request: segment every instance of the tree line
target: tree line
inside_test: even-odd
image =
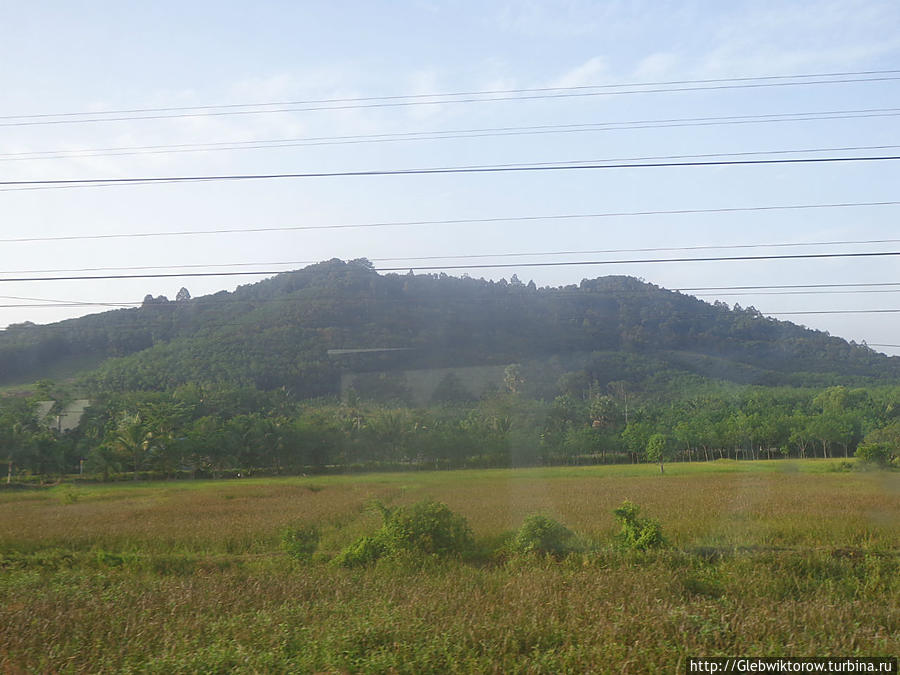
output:
[[[659,398],[621,381],[584,387],[583,372],[570,372],[559,378],[556,396],[550,399],[529,396],[520,366],[508,366],[503,384],[474,399],[450,381],[438,388],[444,399],[423,407],[366,399],[351,390],[345,399],[298,400],[285,389],[265,391],[248,386],[188,384],[167,391],[107,393],[95,398],[76,429],[62,434],[38,418],[38,400],[52,400],[57,411],[73,396],[65,388],[44,381],[33,396],[0,398],[0,457],[7,463],[7,482],[83,472],[97,479],[243,476],[355,470],[488,467],[639,462],[694,461],[850,457],[862,450],[881,462],[890,462],[900,447],[900,387],[804,389],[749,387],[729,391],[709,390]]]

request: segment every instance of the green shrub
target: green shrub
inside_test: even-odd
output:
[[[460,554],[472,548],[474,542],[471,531],[464,517],[454,513],[444,504],[429,499],[406,507],[391,509],[376,504],[382,513],[383,525],[374,535],[359,539],[339,554],[334,562],[344,566],[354,566],[368,564],[381,557],[410,554],[443,557]]]
[[[400,551],[415,551],[440,556],[462,553],[473,545],[473,536],[465,518],[452,512],[445,504],[427,500],[390,512],[382,528],[384,542],[389,553]]]
[[[855,453],[856,457],[868,464],[873,464],[882,467],[888,467],[894,458],[894,452],[890,445],[886,443],[868,442],[859,445]]]
[[[346,567],[356,567],[371,564],[386,554],[386,550],[383,545],[379,535],[369,536],[359,538],[352,544],[339,553],[334,560],[335,564]]]
[[[639,517],[640,507],[625,499],[622,505],[613,511],[622,526],[619,537],[622,544],[625,548],[633,550],[644,550],[663,547],[667,545],[662,533],[658,520]]]
[[[320,536],[320,530],[316,527],[311,525],[308,525],[297,528],[291,528],[283,531],[281,537],[281,547],[287,554],[296,559],[301,560],[309,560],[318,547]]]
[[[510,547],[513,552],[523,554],[532,554],[562,556],[574,550],[574,534],[565,526],[549,517],[541,515],[532,515],[527,517],[515,535]]]

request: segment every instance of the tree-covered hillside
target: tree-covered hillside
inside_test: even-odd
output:
[[[189,382],[228,382],[270,389],[286,387],[299,397],[335,394],[341,372],[504,364],[597,352],[618,353],[635,368],[648,359],[666,368],[747,384],[828,385],[870,379],[900,381],[900,360],[819,332],[762,316],[755,310],[708,303],[628,277],[603,277],[560,288],[538,288],[515,279],[497,282],[440,275],[379,275],[366,260],[346,262],[332,260],[214,295],[175,301],[148,297],[141,308],[118,310],[44,326],[19,325],[0,334],[0,384],[38,379],[51,367],[82,361],[104,362],[84,380],[95,390],[167,389]],[[331,355],[328,350],[404,348],[400,351]],[[608,379],[630,379],[626,370]]]

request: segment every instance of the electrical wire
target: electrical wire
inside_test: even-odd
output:
[[[417,265],[397,267],[374,267],[375,272],[404,272],[408,270],[431,271],[572,266],[588,266],[636,264],[717,262],[816,259],[889,257],[900,256],[900,251],[877,251],[875,252],[856,252],[731,256],[658,258],[615,260],[544,261],[536,262],[493,263],[442,265]],[[283,270],[253,270],[247,271],[185,272],[104,275],[82,275],[39,277],[0,277],[0,282],[31,282],[162,278],[218,277],[231,276],[267,276],[284,273]]]
[[[822,310],[800,311],[778,312],[768,312],[765,314],[774,316],[795,315],[835,314],[868,314],[891,313],[900,313],[900,308],[892,308],[890,309],[858,309],[844,310]]]
[[[876,156],[826,157],[805,157],[795,158],[722,160],[708,161],[621,163],[563,164],[548,163],[513,165],[454,166],[385,170],[365,170],[353,171],[212,175],[81,179],[48,179],[0,181],[0,191],[14,191],[24,189],[49,189],[74,186],[108,186],[120,184],[145,184],[287,179],[337,177],[363,177],[384,176],[493,173],[574,170],[668,168],[728,166],[748,166],[886,161],[900,160],[900,155],[881,155]],[[730,156],[734,154],[774,154],[771,152],[754,153],[724,153],[715,156]],[[642,158],[634,158],[636,162]]]
[[[674,287],[666,290],[680,293],[684,292],[711,291],[728,291],[746,289],[792,289],[796,288],[819,289],[872,287],[900,287],[900,281],[896,282],[840,283],[794,285],[729,286],[721,287]],[[106,302],[75,300],[56,300],[41,298],[14,296],[0,296],[0,299],[27,300],[49,304],[39,306],[60,306],[79,305],[90,306],[107,304],[118,306],[129,306],[143,304],[139,302],[126,301],[122,302]],[[213,298],[206,296],[192,299],[204,304],[228,302],[234,303],[246,301],[233,298]],[[264,302],[296,302],[296,298],[270,298]],[[570,292],[566,289],[547,288],[556,295],[565,292]],[[570,291],[577,295],[585,295],[586,291],[578,290]],[[591,288],[587,293],[594,295],[602,292]],[[828,289],[814,292],[829,293]],[[622,293],[627,291],[618,290],[614,293]],[[861,293],[868,292],[864,289],[860,289]]]
[[[127,233],[119,233],[0,238],[0,243],[30,243],[50,241],[100,240],[105,239],[163,237],[298,231],[393,227],[402,226],[435,226],[513,222],[529,222],[586,219],[638,217],[756,212],[895,206],[900,205],[900,200],[893,201],[843,202],[812,204],[769,205],[744,207],[726,207],[716,208],[579,213],[456,219],[405,221],[388,221],[348,224],[253,227],[205,230],[159,231]],[[865,243],[882,243],[890,240],[873,240]],[[642,250],[653,251],[658,249],[648,248]]]
[[[758,123],[810,121],[888,117],[900,115],[900,108],[878,108],[872,109],[714,117],[703,117],[574,124],[484,128],[356,135],[309,137],[184,144],[126,146],[73,150],[58,150],[0,153],[0,162],[82,158],[152,154],[167,154],[256,149],[265,149],[410,141],[436,140],[613,131],[639,129],[730,125]]]
[[[547,251],[533,252],[468,254],[369,258],[372,263],[465,260],[500,258],[530,258],[544,256],[588,255],[620,253],[713,250],[776,248],[791,248],[815,246],[838,246],[900,243],[900,239],[870,239],[868,240],[837,240],[827,241],[705,245],[583,250]],[[52,274],[82,272],[162,270],[275,266],[303,266],[315,264],[320,260],[295,260],[293,261],[269,261],[167,265],[155,265],[67,268],[8,270],[0,273],[13,274]]]
[[[789,291],[739,293],[717,293],[707,292],[690,293],[695,297],[700,298],[704,297],[753,296],[780,295],[814,295],[847,294],[900,293],[900,288],[892,289],[873,289],[827,290]],[[135,301],[113,302],[89,301],[72,300],[74,301],[48,301],[37,304],[1,304],[0,308],[49,308],[82,307],[119,307],[123,308],[140,306],[144,303]],[[207,298],[202,300],[203,305],[227,303],[237,304],[247,301],[233,298],[227,298],[211,300]],[[265,301],[266,304],[274,302],[283,302],[294,303],[298,301],[294,298],[274,298]],[[578,292],[572,294],[582,296],[603,294],[602,292],[590,291],[590,293]],[[621,291],[609,291],[609,294],[629,294]],[[666,289],[675,292],[681,292],[678,288]],[[900,286],[900,282],[891,285]]]
[[[0,127],[71,124],[219,116],[304,112],[369,108],[382,108],[504,101],[515,101],[583,97],[744,89],[892,81],[900,78],[900,70],[864,71],[829,74],[809,74],[699,80],[686,80],[624,84],[586,85],[574,87],[552,87],[524,89],[490,90],[471,92],[305,100],[212,106],[122,109],[92,112],[50,113],[5,116],[0,119],[15,120],[0,122]],[[235,108],[258,108],[254,110],[239,110]]]

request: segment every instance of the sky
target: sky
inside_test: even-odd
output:
[[[900,70],[900,5],[893,0],[680,2],[648,1],[388,2],[0,2],[0,182],[248,174],[390,171],[414,168],[580,162],[609,163],[652,157],[661,162],[900,155],[900,71],[862,76],[787,78],[783,76]],[[0,192],[0,327],[25,321],[47,323],[104,309],[79,303],[139,303],[146,294],[174,296],[183,285],[195,297],[259,280],[267,275],[10,282],[21,277],[290,270],[321,260],[367,258],[379,266],[531,281],[541,286],[560,286],[607,274],[627,274],[672,289],[835,284],[828,288],[689,291],[705,300],[740,304],[900,356],[900,321],[900,313],[859,311],[900,309],[898,258],[889,256],[733,261],[631,263],[452,269],[461,265],[900,251],[899,204],[872,204],[900,200],[900,162],[872,161],[412,175],[353,176],[76,187],[5,185]],[[836,204],[854,206],[736,211],[722,209]],[[688,210],[681,214],[609,215]],[[477,94],[525,89],[543,92]]]

